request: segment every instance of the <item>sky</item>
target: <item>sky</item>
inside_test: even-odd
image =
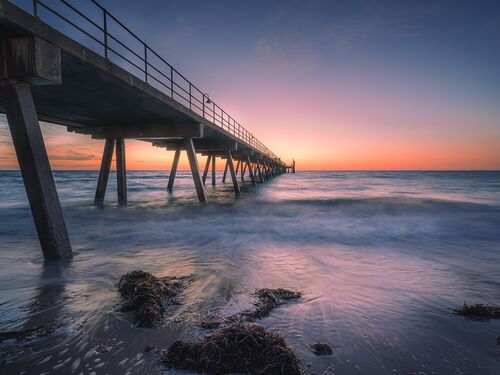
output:
[[[100,0],[103,5],[198,86],[282,159],[288,161],[294,158],[299,169],[500,169],[500,1],[331,1],[327,0],[251,1],[153,1]],[[52,167],[56,169],[95,169],[99,167],[104,142],[66,132],[64,127],[41,123]],[[131,140],[127,142],[127,166],[131,169],[168,169],[174,153],[153,147],[148,143]],[[0,169],[16,168],[17,164],[5,118],[0,117]],[[184,156],[179,167],[188,169]]]

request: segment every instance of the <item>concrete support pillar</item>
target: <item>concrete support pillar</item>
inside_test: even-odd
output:
[[[198,162],[196,155],[192,138],[184,138],[186,149],[187,154],[193,179],[197,193],[199,201],[203,204],[207,202],[207,198],[205,189],[200,172]]]
[[[4,97],[5,109],[9,126],[32,213],[44,258],[53,259],[68,258],[72,256],[72,250],[65,222],[40,128],[30,86],[24,83],[3,81],[1,91]]]
[[[116,139],[116,163],[117,183],[118,203],[121,205],[127,205],[127,194],[126,171],[125,143],[123,138],[119,138],[121,139]]]
[[[169,175],[167,190],[171,192],[172,191],[176,175],[179,160],[181,151],[180,149],[176,149],[171,169]]]
[[[216,158],[214,154],[212,157],[212,186],[216,186]]]
[[[97,186],[95,195],[94,204],[97,205],[102,205],[104,201],[110,171],[115,142],[115,139],[106,139],[103,154]]]
[[[236,173],[234,168],[232,156],[231,151],[227,151],[227,159],[229,167],[233,185],[236,196],[240,194],[240,188],[238,182]]]
[[[228,169],[229,163],[227,160],[226,163],[223,175],[222,182],[225,183]]]

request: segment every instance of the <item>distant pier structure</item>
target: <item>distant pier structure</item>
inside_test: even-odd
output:
[[[291,165],[285,165],[285,169],[286,173],[295,173],[295,161],[293,158]]]
[[[103,204],[113,155],[116,155],[118,201],[122,204],[127,204],[127,193],[125,139],[139,139],[175,152],[167,187],[168,191],[173,189],[180,153],[186,152],[199,202],[204,203],[208,200],[204,184],[211,168],[211,184],[216,185],[216,160],[221,158],[226,165],[222,179],[224,183],[229,172],[235,194],[240,194],[238,171],[242,182],[246,173],[252,184],[262,183],[287,171],[295,172],[295,161],[290,167],[171,65],[159,54],[96,1],[88,0],[71,3],[64,0],[33,0],[28,9],[18,6],[16,1],[0,0],[0,112],[6,114],[27,194],[44,257],[48,259],[71,258],[72,250],[38,120],[66,126],[68,131],[87,135],[104,141],[104,151],[94,200],[95,204]],[[199,168],[197,153],[207,157],[203,172]]]

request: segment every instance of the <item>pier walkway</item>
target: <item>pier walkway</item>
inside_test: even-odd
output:
[[[68,131],[86,135],[103,140],[104,149],[94,202],[103,204],[113,154],[116,154],[118,203],[127,204],[125,139],[139,139],[175,153],[167,186],[168,190],[173,190],[179,158],[182,151],[187,153],[198,199],[204,204],[207,200],[205,182],[211,166],[211,184],[216,185],[215,170],[217,157],[225,162],[224,183],[229,172],[235,194],[240,194],[237,172],[243,181],[246,172],[253,186],[286,172],[288,166],[275,154],[169,63],[95,0],[72,2],[59,0],[13,1],[0,0],[0,112],[6,114],[43,253],[47,259],[70,258],[72,251],[38,120],[41,120],[67,127]],[[204,171],[200,172],[197,154],[207,157]]]

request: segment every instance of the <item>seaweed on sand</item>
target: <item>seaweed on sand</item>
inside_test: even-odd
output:
[[[300,362],[292,349],[288,347],[283,337],[276,333],[266,331],[263,327],[253,324],[240,324],[233,325],[206,337],[202,340],[197,342],[189,342],[177,341],[168,348],[163,358],[164,363],[171,365],[177,368],[217,375],[240,373],[240,374],[293,375],[302,374]]]
[[[464,304],[462,308],[454,310],[457,315],[463,316],[469,319],[480,320],[496,319],[500,319],[500,307],[488,304],[476,304],[470,305],[464,302]]]
[[[255,290],[254,295],[257,299],[254,305],[254,308],[242,312],[240,315],[244,320],[251,322],[269,315],[275,308],[289,301],[301,299],[302,294],[299,292],[293,291],[281,288],[273,289],[265,288]]]
[[[332,349],[328,344],[324,343],[315,343],[310,345],[311,349],[314,354],[318,356],[325,355],[331,355],[333,354],[333,350]]]
[[[176,298],[185,285],[184,278],[166,277],[158,278],[147,272],[137,270],[125,274],[120,278],[119,285],[119,289],[123,302],[120,308],[121,311],[135,311],[135,319],[138,326],[147,327],[151,327],[161,322],[165,309],[165,303],[168,299],[173,303],[178,304]]]

